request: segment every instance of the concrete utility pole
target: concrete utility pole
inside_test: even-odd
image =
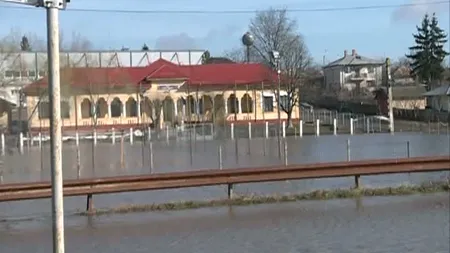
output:
[[[60,76],[59,53],[59,9],[65,9],[66,5],[71,0],[0,0],[0,2],[4,2],[47,8],[47,41],[49,98],[51,110],[50,124],[51,144],[51,159],[52,191],[52,206],[53,240],[53,253],[64,253],[65,249],[64,240],[64,219],[63,196],[62,154],[62,139],[61,124],[60,101]]]
[[[386,77],[388,92],[388,96],[389,116],[389,123],[390,133],[393,134],[394,134],[395,130],[394,129],[394,124],[393,105],[393,99],[392,84],[390,68],[391,64],[390,62],[390,58],[386,58]]]

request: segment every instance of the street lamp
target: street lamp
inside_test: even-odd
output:
[[[274,62],[275,62],[275,66],[277,70],[277,102],[278,100],[277,107],[278,127],[278,133],[277,137],[278,141],[278,153],[280,160],[281,158],[281,139],[280,135],[282,130],[281,127],[282,127],[281,122],[281,113],[280,109],[281,99],[280,92],[281,80],[280,76],[281,72],[280,65],[280,53],[281,52],[273,50],[275,51],[271,51],[271,56]]]
[[[53,253],[64,253],[64,219],[63,196],[62,154],[62,140],[61,123],[60,100],[60,80],[59,47],[59,20],[58,22],[59,9],[64,9],[71,0],[0,0],[2,2],[47,8],[47,40],[48,70],[49,100],[51,108],[50,127],[51,138],[50,161],[52,180],[52,214],[53,236]]]
[[[250,61],[250,47],[253,46],[254,42],[254,38],[252,34],[250,32],[246,32],[242,37],[242,42],[243,44],[246,48],[246,60],[248,64]]]

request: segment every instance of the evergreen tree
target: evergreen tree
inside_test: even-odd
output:
[[[207,49],[207,51],[205,51],[201,58],[202,64],[207,64],[209,61],[211,57],[210,53]]]
[[[149,51],[149,46],[148,48],[147,44],[143,43],[145,44],[142,46],[142,51]]]
[[[444,70],[442,63],[445,57],[448,53],[444,50],[443,45],[447,42],[446,37],[447,36],[439,26],[435,13],[430,19],[429,15],[425,15],[422,21],[421,26],[417,26],[417,34],[413,34],[416,46],[409,47],[411,54],[405,56],[411,61],[412,74],[411,74],[422,82],[430,85],[433,81],[440,80]]]

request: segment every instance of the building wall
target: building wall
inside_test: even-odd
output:
[[[70,128],[92,128],[94,121],[89,114],[93,107],[86,101],[98,101],[102,99],[102,107],[98,110],[101,115],[95,119],[98,128],[116,128],[127,127],[140,124],[153,124],[153,119],[158,113],[157,101],[162,101],[160,115],[162,115],[159,127],[165,124],[172,125],[190,122],[227,122],[268,121],[277,119],[277,105],[274,93],[270,90],[255,90],[243,88],[236,90],[225,88],[208,88],[191,91],[182,90],[183,81],[160,81],[153,83],[151,88],[143,93],[142,96],[138,95],[138,90],[125,93],[103,94],[94,95],[86,94],[80,94],[63,99],[70,109],[69,117],[63,120],[63,127]],[[40,110],[36,109],[39,101],[39,97],[29,96],[27,100],[28,105],[28,115],[32,115],[30,121],[30,129],[36,131],[50,126],[48,118],[39,118]],[[299,107],[293,107],[292,118],[299,119]],[[48,107],[46,100],[41,99],[41,108]],[[237,108],[232,106],[234,97],[238,99]],[[281,111],[281,119],[287,119],[287,114]],[[115,107],[113,101],[120,101],[120,106]],[[281,96],[286,96],[287,92],[280,92]],[[115,109],[120,108],[120,112]],[[131,113],[136,111],[136,115]]]
[[[426,99],[424,98],[419,98],[415,99],[398,99],[393,101],[393,108],[402,109],[406,109],[410,110],[415,109],[425,109],[426,105]]]
[[[360,82],[360,87],[365,87],[370,88],[371,85],[377,86],[381,85],[382,81],[382,66],[374,65],[373,66],[361,67],[356,68],[352,67],[344,66],[335,66],[324,69],[325,80],[327,89],[334,89],[345,88],[349,90],[352,90],[356,88],[356,83]]]
[[[429,99],[431,103],[430,107],[436,110],[450,112],[450,96],[446,95],[443,95],[439,96],[434,96]]]

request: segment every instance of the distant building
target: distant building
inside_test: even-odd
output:
[[[357,54],[356,50],[353,49],[351,54],[348,54],[346,49],[343,56],[337,60],[336,60],[323,67],[323,69],[325,80],[325,88],[328,90],[334,90],[345,89],[358,92],[360,88],[367,88],[371,90],[381,85],[382,81],[384,61],[382,61],[371,59]]]
[[[426,98],[424,94],[426,91],[426,85],[413,85],[411,86],[395,86],[392,88],[393,96],[393,108],[400,109],[414,110],[421,109],[425,109],[426,105]],[[388,113],[388,98],[387,91],[385,87],[374,90],[375,99],[381,113],[387,115]]]
[[[427,108],[428,107],[431,109],[437,110],[439,111],[450,112],[450,84],[444,84],[439,87],[427,92],[423,95],[428,98]]]
[[[179,65],[160,58],[147,66],[139,67],[105,68],[65,68],[61,73],[61,110],[64,130],[92,130],[94,125],[99,129],[124,129],[152,125],[158,128],[164,125],[178,125],[186,123],[211,122],[222,125],[232,122],[240,123],[251,122],[263,122],[277,119],[277,106],[274,90],[278,78],[275,71],[263,64],[251,63],[222,63],[198,65]],[[25,86],[24,91],[27,97],[30,131],[43,131],[49,127],[49,105],[45,90],[48,84],[46,77]],[[283,89],[280,93],[281,103],[288,101],[287,93]],[[298,106],[293,108],[292,118],[297,119],[300,115]],[[286,121],[286,114],[282,112],[281,118]]]

